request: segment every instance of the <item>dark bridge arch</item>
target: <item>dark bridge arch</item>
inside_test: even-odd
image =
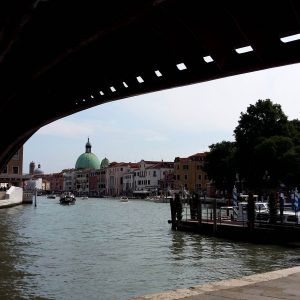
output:
[[[41,127],[64,116],[107,102],[131,96],[267,68],[300,62],[300,41],[286,42],[283,37],[300,33],[300,1],[218,1],[172,0],[94,1],[41,0],[29,1],[10,0],[0,2],[0,108],[2,133],[0,147],[0,166],[4,164],[25,141]],[[239,55],[242,50],[247,51]]]

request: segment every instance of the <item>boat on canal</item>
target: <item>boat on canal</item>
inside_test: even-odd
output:
[[[120,197],[120,202],[128,202],[129,201],[128,198],[129,197],[123,196]]]
[[[67,192],[63,193],[60,197],[60,204],[67,204],[65,205],[75,204],[76,199],[74,194],[70,192]]]

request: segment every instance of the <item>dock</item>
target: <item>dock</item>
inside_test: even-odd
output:
[[[236,219],[233,215],[222,215],[221,206],[218,210],[216,200],[210,209],[205,209],[200,202],[195,203],[198,205],[194,206],[186,204],[183,206],[179,198],[170,201],[171,216],[171,220],[168,220],[168,223],[172,224],[172,229],[181,231],[194,232],[201,234],[234,240],[258,243],[262,243],[279,244],[300,247],[300,225],[295,215],[292,215],[292,221],[285,223],[278,221],[270,223],[269,220],[258,219],[254,216],[256,215],[253,208],[253,213],[249,214],[245,213],[245,218]]]
[[[173,300],[177,299],[194,300],[208,300],[227,299],[236,300],[240,299],[247,300],[277,300],[281,299],[292,300],[296,300],[300,299],[300,266],[259,274],[247,276],[237,279],[233,279],[199,285],[187,288],[180,289],[132,298],[127,300]]]

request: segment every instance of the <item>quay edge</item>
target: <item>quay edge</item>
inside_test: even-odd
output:
[[[254,299],[258,300],[269,299],[282,299],[291,300],[300,299],[300,266],[295,266],[295,267],[247,276],[237,279],[232,279],[198,285],[192,287],[179,289],[141,296],[128,299],[126,300],[173,300],[177,299],[196,300],[223,299],[243,299],[247,300]]]

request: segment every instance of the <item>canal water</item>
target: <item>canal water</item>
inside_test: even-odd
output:
[[[97,199],[77,200],[75,205],[67,206],[60,205],[58,199],[50,199],[38,196],[36,209],[33,205],[26,205],[0,210],[0,299],[65,299],[80,300],[84,299],[119,300],[151,293],[180,288],[284,268],[296,265],[299,261],[299,249],[276,246],[240,243],[193,234],[171,231],[167,221],[170,217],[169,204],[148,202],[144,200],[130,200],[126,203],[113,199]]]

